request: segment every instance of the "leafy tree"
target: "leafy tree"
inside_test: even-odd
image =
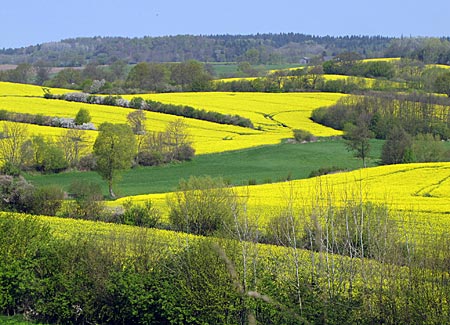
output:
[[[446,94],[449,98],[450,96],[450,72],[446,72],[446,73],[439,75],[436,79],[434,84],[436,92]]]
[[[381,160],[383,164],[390,164],[407,163],[412,161],[411,140],[410,136],[402,127],[398,126],[394,126],[391,131],[388,135],[387,139],[382,148],[382,153]]]
[[[51,69],[48,64],[42,61],[38,61],[33,64],[34,69],[36,74],[35,81],[36,84],[41,85],[45,82],[50,79],[50,73]]]
[[[68,167],[68,163],[64,156],[63,150],[53,143],[46,143],[45,149],[42,160],[42,170],[45,172],[52,172],[56,173],[62,171]]]
[[[134,135],[130,126],[126,124],[114,124],[106,122],[99,126],[99,134],[96,139],[94,144],[93,151],[96,158],[97,166],[97,172],[108,182],[109,193],[112,198],[116,198],[112,188],[114,179],[119,171],[130,167],[136,150],[136,141]]]
[[[64,191],[59,186],[55,185],[50,185],[41,187],[34,190],[34,202],[33,206],[32,211],[35,214],[54,216],[58,211],[61,207],[64,199]]]
[[[157,63],[153,63],[141,62],[134,66],[129,73],[126,82],[127,87],[155,91],[164,87],[167,82],[168,70],[164,64]]]
[[[176,64],[172,67],[171,72],[171,81],[177,85],[181,85],[183,90],[192,91],[202,91],[210,89],[210,85],[211,77],[207,72],[203,64],[199,62],[194,60],[190,60],[182,63]]]
[[[81,72],[72,68],[66,68],[57,73],[57,75],[47,84],[46,82],[46,85],[54,87],[69,88],[74,89],[78,88],[82,81],[82,79]]]
[[[130,198],[129,200],[125,201],[123,205],[125,211],[122,217],[122,223],[132,225],[144,227],[155,227],[160,221],[160,211],[156,208],[150,200],[146,201],[143,205],[139,204],[134,204]]]
[[[91,117],[89,112],[88,110],[84,108],[80,108],[80,109],[76,115],[75,119],[74,121],[76,125],[81,125],[85,123],[89,123],[91,121]]]
[[[362,159],[363,165],[365,169],[366,166],[366,160],[369,155],[370,149],[370,139],[374,136],[373,132],[369,129],[368,123],[364,121],[362,117],[360,117],[356,125],[349,123],[345,125],[344,130],[344,139],[346,139],[346,145],[348,150],[353,152],[355,157]]]
[[[105,210],[104,199],[101,189],[100,184],[88,181],[75,181],[70,184],[69,190],[69,194],[74,200],[73,202],[66,204],[61,214],[63,217],[80,218],[90,220],[99,220]]]

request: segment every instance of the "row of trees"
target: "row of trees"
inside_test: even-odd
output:
[[[390,164],[420,162],[450,161],[450,150],[447,150],[439,135],[435,135],[428,133],[424,134],[420,133],[415,136],[410,135],[400,124],[393,124],[386,136],[386,140],[382,148],[382,152],[380,162],[383,164]],[[347,123],[344,128],[344,137],[348,150],[353,152],[355,157],[362,159],[363,165],[366,168],[366,161],[369,156],[371,145],[371,140],[376,134],[370,129],[370,120],[362,114],[355,123],[357,124]]]
[[[43,96],[48,99],[56,99],[91,104],[96,104],[132,108],[149,111],[197,119],[222,124],[235,125],[244,127],[253,128],[253,124],[250,119],[237,115],[222,114],[214,111],[207,111],[203,109],[198,109],[191,106],[181,105],[167,104],[151,100],[145,100],[141,97],[134,97],[130,100],[127,100],[118,95],[99,96],[85,93],[68,93],[60,95],[54,95],[50,93],[47,93]]]
[[[354,53],[345,52],[340,54],[333,59],[325,62],[319,61],[313,66],[303,69],[280,71],[252,80],[236,80],[229,82],[212,82],[213,71],[210,65],[206,65],[196,61],[189,61],[181,63],[154,63],[140,62],[129,70],[124,62],[117,62],[108,67],[90,64],[82,69],[67,68],[62,70],[50,78],[50,69],[45,73],[45,67],[22,64],[13,70],[0,72],[0,80],[6,81],[43,84],[50,87],[59,87],[75,89],[79,89],[87,93],[124,93],[188,91],[232,91],[277,92],[307,91],[311,90],[349,93],[368,90],[397,90],[414,89],[423,91],[450,94],[449,80],[450,72],[445,68],[425,66],[423,62],[409,59],[403,59],[396,61],[360,61],[361,56]],[[378,80],[369,82],[359,78],[347,79],[327,80],[321,77],[323,73],[362,77],[372,77]],[[239,67],[244,75],[253,76],[260,75],[249,62],[241,62]]]
[[[49,87],[55,87],[73,89],[79,89],[91,93],[114,93],[152,91],[200,91],[209,89],[212,77],[205,64],[193,60],[180,63],[150,63],[144,62],[134,65],[131,69],[122,61],[117,61],[109,66],[102,66],[92,63],[87,65],[83,68],[65,68],[52,75],[52,68],[39,61],[33,65],[26,63],[20,64],[13,70],[0,71],[0,80],[21,83],[32,83]]]

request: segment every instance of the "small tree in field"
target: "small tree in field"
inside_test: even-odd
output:
[[[114,179],[119,171],[131,167],[132,161],[134,157],[136,149],[136,143],[134,135],[130,126],[126,124],[112,124],[107,122],[100,125],[99,130],[100,131],[94,144],[93,150],[97,165],[97,171],[108,183],[109,193],[112,198],[116,198],[112,188]]]
[[[368,124],[360,117],[356,125],[350,124],[346,124],[344,128],[344,139],[346,139],[346,146],[349,151],[352,151],[355,157],[362,159],[363,165],[365,169],[366,165],[366,160],[369,155],[370,149],[370,139],[374,136],[373,132],[369,130]]]
[[[76,116],[74,121],[76,125],[81,125],[85,123],[89,123],[91,121],[91,117],[89,112],[87,109],[81,108],[78,112]]]

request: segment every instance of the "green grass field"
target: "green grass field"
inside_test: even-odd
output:
[[[5,325],[44,325],[41,323],[30,322],[23,319],[23,317],[19,316],[0,316],[0,324]]]
[[[119,195],[124,196],[153,193],[161,193],[175,190],[181,178],[186,179],[193,176],[209,175],[213,177],[221,177],[235,185],[241,185],[251,183],[261,184],[262,183],[283,181],[287,179],[300,179],[307,178],[311,172],[320,168],[336,166],[345,169],[356,169],[362,166],[361,160],[354,158],[351,153],[346,150],[343,140],[327,140],[321,142],[302,144],[282,144],[216,154],[200,155],[188,162],[155,167],[143,167],[132,169],[123,173],[120,181],[117,182],[117,191]],[[107,193],[106,186],[96,172],[66,172],[61,174],[45,175],[27,175],[26,178],[38,186],[53,184],[58,184],[67,189],[74,180],[82,180],[100,182],[104,185],[104,193]],[[377,165],[381,150],[382,141],[373,140],[372,144],[371,157],[369,167]]]

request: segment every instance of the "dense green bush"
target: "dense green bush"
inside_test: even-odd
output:
[[[170,209],[169,218],[172,226],[177,230],[200,235],[210,235],[227,229],[230,225],[233,219],[234,208],[237,203],[237,198],[232,189],[227,187],[222,179],[214,179],[210,177],[190,177],[189,180],[180,180],[178,191],[169,197],[167,201]]]
[[[131,199],[123,203],[124,211],[121,217],[121,223],[131,225],[145,227],[154,227],[158,225],[160,221],[161,217],[160,211],[154,207],[153,203],[149,200],[144,203],[144,205],[134,204]]]
[[[311,132],[299,129],[294,129],[296,130],[293,130],[295,140],[298,142],[311,142],[316,140],[316,139]]]
[[[83,108],[81,108],[78,112],[75,117],[74,122],[77,125],[81,125],[85,123],[89,123],[91,121],[91,117],[89,112],[87,109]]]

